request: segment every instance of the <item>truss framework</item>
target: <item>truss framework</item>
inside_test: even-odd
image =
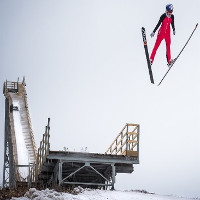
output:
[[[16,186],[15,179],[15,166],[13,158],[13,151],[12,146],[11,133],[9,117],[9,103],[7,97],[5,100],[5,122],[4,139],[4,158],[3,175],[3,187],[14,187]]]
[[[93,167],[91,162],[86,162],[82,163],[83,165],[68,175],[64,177],[63,176],[63,164],[66,163],[70,163],[70,161],[63,160],[59,160],[56,165],[53,172],[52,176],[49,181],[48,184],[53,183],[53,185],[57,185],[57,179],[58,181],[58,185],[59,187],[65,184],[74,185],[79,185],[98,186],[102,186],[106,188],[111,187],[111,189],[114,189],[115,179],[116,173],[115,164],[113,163],[109,163],[112,169],[112,176],[110,180],[110,178],[106,178],[103,174]],[[72,181],[68,180],[73,176],[76,176],[77,173],[84,169],[85,168],[89,168],[100,177],[104,180],[104,183],[100,182],[86,182],[76,181]]]

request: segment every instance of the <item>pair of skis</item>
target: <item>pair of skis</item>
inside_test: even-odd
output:
[[[151,83],[154,84],[154,80],[152,71],[151,66],[148,50],[146,35],[146,32],[144,27],[142,27],[142,34],[144,46],[146,57],[148,67]],[[166,76],[169,72],[174,64],[177,60],[178,58],[181,54],[185,48],[192,36],[196,29],[197,29],[198,23],[197,23],[189,38],[182,49],[178,55],[174,60],[174,61],[170,66],[169,64],[169,68],[168,70],[163,77],[159,83],[158,86],[162,83]]]

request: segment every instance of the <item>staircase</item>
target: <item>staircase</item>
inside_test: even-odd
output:
[[[139,158],[139,124],[126,124],[117,136],[105,153],[106,154],[119,155],[130,156]]]

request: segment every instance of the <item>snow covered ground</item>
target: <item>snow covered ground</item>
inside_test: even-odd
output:
[[[51,200],[49,199],[58,200],[188,200],[191,198],[186,198],[171,196],[164,196],[153,194],[144,193],[135,191],[119,191],[99,190],[83,189],[80,187],[78,187],[73,190],[75,194],[71,194],[67,193],[57,192],[53,190],[46,189],[46,190],[39,191],[34,188],[29,189],[29,191],[23,196],[25,197],[16,198],[12,198],[12,200],[27,200],[31,199],[36,200]]]

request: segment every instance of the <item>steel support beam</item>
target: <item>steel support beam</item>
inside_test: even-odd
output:
[[[115,178],[116,172],[115,168],[115,164],[114,163],[110,166],[112,166],[112,188],[110,189],[114,190]]]
[[[113,190],[114,189],[115,179],[116,172],[115,168],[115,164],[113,163],[110,164],[112,168],[112,181],[109,180],[102,174],[92,166],[91,167],[91,163],[87,162],[85,162],[84,165],[79,168],[75,171],[70,174],[66,177],[60,181],[60,178],[59,181],[59,185],[64,184],[73,184],[71,185],[75,184],[80,185],[78,184],[83,185],[90,185],[103,186],[107,186],[105,187],[111,186]],[[89,167],[105,180],[105,184],[101,183],[97,183],[91,182],[92,183],[86,182],[88,183],[83,182],[79,182],[67,181],[68,178],[74,175],[85,167]],[[59,174],[61,173],[59,169]],[[63,163],[66,161],[62,161]]]
[[[139,161],[140,155],[139,147],[140,141],[139,143],[140,139],[140,125],[138,125],[138,133],[137,131],[138,135],[137,138],[138,144],[137,145],[138,159],[138,163],[139,165]]]
[[[55,166],[54,170],[53,171],[53,177],[52,184],[53,186],[57,186],[58,175],[59,165],[59,161],[58,161]]]
[[[62,164],[63,164],[61,160],[60,159],[58,166],[58,176],[59,186],[61,186],[62,182]]]
[[[93,183],[79,182],[62,182],[65,184],[80,185],[90,185],[103,186],[112,186],[112,184],[105,184],[97,183]]]

